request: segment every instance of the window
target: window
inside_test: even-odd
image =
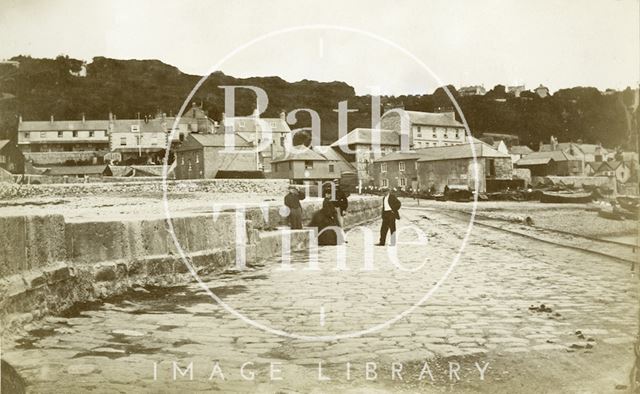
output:
[[[282,136],[280,138],[280,145],[284,147],[285,143],[285,138],[286,137]]]
[[[94,137],[95,133],[94,135],[94,131],[89,131],[89,136],[90,138]]]
[[[120,137],[120,146],[124,146],[127,145],[127,138],[125,137]]]
[[[57,136],[58,134],[58,138],[62,138],[63,136],[63,131],[58,131]]]
[[[456,129],[455,132],[455,137],[456,139],[459,138],[459,129]]]
[[[382,179],[382,187],[388,187],[389,185],[388,180],[386,179]]]
[[[40,133],[40,138],[45,138],[46,136],[46,132],[42,131]]]
[[[138,124],[134,125],[131,125],[131,132],[139,132],[140,130],[140,125],[136,125]]]
[[[491,177],[495,177],[496,175],[495,160],[491,159],[489,159],[489,174]]]
[[[398,163],[399,169],[400,172],[404,172],[405,170],[405,163],[406,162],[402,161]]]
[[[29,133],[27,132],[24,133],[24,138],[27,139],[29,139]]]
[[[437,138],[437,134],[436,129],[434,126],[432,129],[432,136],[435,140]]]
[[[293,165],[291,161],[288,163],[289,170],[292,170],[293,169]]]
[[[387,163],[381,163],[380,169],[382,174],[387,172]]]
[[[0,163],[6,163],[6,157],[4,155],[0,155]]]
[[[407,181],[406,178],[400,178],[399,180],[399,184],[401,187],[405,187],[407,185]]]
[[[141,137],[142,136],[138,135],[136,137],[136,145],[140,145],[141,143]]]
[[[333,164],[329,164],[329,172],[333,173],[334,171],[334,166]]]
[[[313,161],[308,160],[306,161],[305,162],[305,169],[313,169]]]
[[[185,163],[184,158],[185,157],[181,155],[181,165],[184,165]]]
[[[78,136],[78,132],[76,131],[74,131],[72,132],[73,138],[77,138]]]
[[[195,162],[197,163],[201,162],[199,160],[199,156],[200,155],[196,154],[196,158]]]

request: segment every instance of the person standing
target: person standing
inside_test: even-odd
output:
[[[396,220],[400,219],[399,210],[402,205],[394,193],[395,189],[388,191],[383,198],[382,211],[382,222],[380,230],[380,240],[377,246],[384,246],[385,244],[387,234],[390,230],[390,245],[394,246],[396,242],[395,236],[396,228]]]
[[[342,187],[338,185],[336,189],[336,200],[335,204],[336,210],[336,216],[339,227],[344,227],[344,217],[346,213],[348,206],[348,194],[343,191]]]
[[[289,193],[285,196],[284,201],[285,206],[289,207],[289,221],[291,229],[302,229],[302,210],[300,202],[300,193],[295,186],[291,185],[289,188]]]

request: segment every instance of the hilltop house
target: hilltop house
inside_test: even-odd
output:
[[[479,85],[474,85],[476,86],[469,86],[463,87],[459,89],[457,91],[460,96],[471,96],[482,95],[486,94],[486,90],[483,86]]]
[[[191,133],[180,146],[176,149],[175,170],[174,169],[176,179],[219,178],[260,178],[264,175],[259,171],[257,157],[252,145],[239,136],[235,134],[235,149],[243,152],[222,152],[225,148],[225,136],[221,134],[205,134]]]

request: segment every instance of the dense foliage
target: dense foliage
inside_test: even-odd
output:
[[[120,118],[153,115],[159,111],[176,114],[193,88],[202,77],[182,73],[177,68],[155,60],[119,60],[97,57],[87,65],[87,77],[73,76],[70,71],[80,71],[82,61],[63,56],[53,59],[41,59],[19,56],[12,59],[20,62],[20,68],[5,64],[0,65],[0,138],[14,137],[16,131],[17,115],[21,114],[24,120],[48,120],[52,114],[57,119],[79,119],[84,112],[87,119],[106,119],[110,110]],[[518,98],[505,94],[504,86],[499,85],[482,96],[460,97],[453,86],[448,88],[457,100],[474,135],[484,132],[516,134],[525,143],[535,148],[540,141],[548,141],[553,134],[559,141],[580,140],[593,143],[600,142],[609,147],[622,146],[626,149],[635,148],[635,126],[625,110],[633,101],[632,90],[605,94],[594,88],[582,87],[563,89],[546,98],[540,98],[532,92],[525,92]],[[338,129],[336,109],[339,101],[348,100],[349,108],[358,110],[348,115],[348,130],[357,127],[370,127],[371,102],[369,96],[356,96],[354,89],[343,82],[324,83],[306,80],[291,83],[277,77],[236,78],[217,72],[210,76],[195,94],[193,101],[203,105],[213,119],[219,120],[224,109],[224,95],[220,85],[254,85],[265,89],[269,96],[269,105],[265,116],[277,116],[281,110],[290,111],[297,108],[310,108],[320,113],[323,142],[331,142],[337,138]],[[433,111],[439,108],[452,106],[449,97],[440,87],[433,94],[387,97],[382,98],[383,106],[401,106],[408,110]],[[236,114],[246,115],[252,112],[255,101],[251,92],[241,89],[237,96]],[[309,126],[310,117],[300,112],[298,122],[293,128]]]

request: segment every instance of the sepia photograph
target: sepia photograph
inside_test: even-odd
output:
[[[640,108],[640,0],[270,0],[0,0],[0,393],[46,393],[640,393]]]

